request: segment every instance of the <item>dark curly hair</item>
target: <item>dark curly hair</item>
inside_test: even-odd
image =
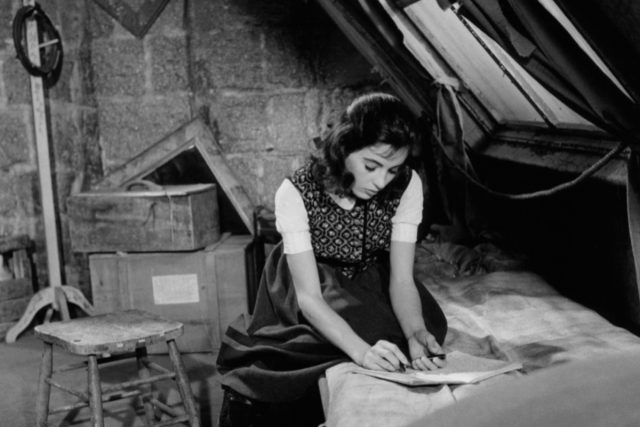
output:
[[[342,196],[351,194],[351,189],[354,179],[353,175],[346,170],[345,159],[352,153],[372,145],[379,143],[389,144],[396,150],[407,147],[411,153],[419,138],[417,119],[405,104],[395,96],[385,93],[377,92],[359,96],[353,101],[342,115],[339,121],[329,132],[325,138],[319,140],[317,144],[319,152],[311,157],[311,173],[315,180],[322,185],[325,190]],[[388,186],[390,192],[393,188],[395,182],[406,180],[410,173],[409,161],[405,163],[400,172]]]

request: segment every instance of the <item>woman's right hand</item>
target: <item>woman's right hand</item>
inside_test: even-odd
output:
[[[388,341],[383,340],[379,340],[365,352],[360,365],[367,369],[383,371],[399,371],[403,365],[409,365],[409,361],[399,348],[398,346]]]

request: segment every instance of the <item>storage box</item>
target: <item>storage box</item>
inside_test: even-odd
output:
[[[141,253],[131,254],[94,254],[89,256],[93,304],[97,313],[102,313],[132,308],[142,309],[184,323],[184,335],[177,340],[179,348],[186,352],[216,351],[220,345],[221,337],[229,323],[241,313],[248,312],[247,281],[253,246],[253,236],[225,234],[218,243],[199,251],[191,252]],[[151,352],[166,352],[166,346],[153,346]]]
[[[176,251],[201,249],[218,241],[220,237],[219,217],[216,184],[199,184],[166,186],[159,190],[129,191],[95,191],[78,193],[69,197],[67,207],[72,250],[76,252],[99,252]]]

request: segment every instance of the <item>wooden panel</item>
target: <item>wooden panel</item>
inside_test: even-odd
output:
[[[90,277],[92,289],[92,302],[95,310],[95,314],[102,314],[110,312],[123,310],[129,308],[128,299],[123,299],[121,295],[121,290],[120,277],[123,277],[120,269],[119,256],[111,254],[104,255],[97,254],[89,256]]]
[[[199,252],[197,253],[172,253],[138,254],[127,257],[126,261],[127,271],[126,281],[131,307],[148,311],[169,319],[180,321],[184,324],[184,334],[177,341],[179,348],[186,352],[204,351],[219,347],[218,336],[214,332],[216,322],[210,317],[215,310],[211,310],[208,293],[216,292],[216,284],[210,272],[205,267],[205,258],[209,252]],[[150,348],[150,352],[165,352],[163,346]]]
[[[89,256],[94,307],[98,313],[134,308],[148,311],[184,324],[184,334],[177,341],[180,350],[186,352],[214,351],[220,347],[221,334],[229,323],[241,313],[247,311],[247,258],[254,240],[251,235],[231,236],[225,234],[217,243],[199,251],[191,252],[165,252],[126,254],[95,254]],[[167,350],[162,344],[150,347],[150,353],[163,353]]]
[[[167,187],[160,191],[128,192],[89,192],[72,195],[67,201],[72,249],[77,252],[153,251],[172,251],[201,249],[219,240],[220,234],[216,187],[212,184],[194,186],[184,186],[185,190],[174,190],[179,187]]]
[[[219,306],[219,326],[220,336],[222,336],[231,322],[241,314],[249,312],[248,283],[248,264],[251,246],[253,240],[251,236],[234,235],[230,237],[214,252]]]

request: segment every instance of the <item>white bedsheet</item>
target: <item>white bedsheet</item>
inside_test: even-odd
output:
[[[640,338],[623,329],[613,325],[598,314],[562,296],[536,274],[518,269],[520,264],[484,247],[481,251],[431,243],[422,243],[417,250],[416,276],[431,292],[441,305],[449,323],[449,330],[445,344],[445,350],[458,350],[474,355],[521,362],[526,373],[559,364],[640,349]],[[518,372],[502,375],[475,385],[426,387],[408,387],[364,375],[352,373],[353,363],[343,363],[326,371],[328,389],[327,426],[346,427],[389,427],[402,426],[423,418],[437,409],[452,405],[475,393],[491,393],[491,386],[499,382],[514,381],[524,374]],[[488,272],[492,268],[510,270]]]

